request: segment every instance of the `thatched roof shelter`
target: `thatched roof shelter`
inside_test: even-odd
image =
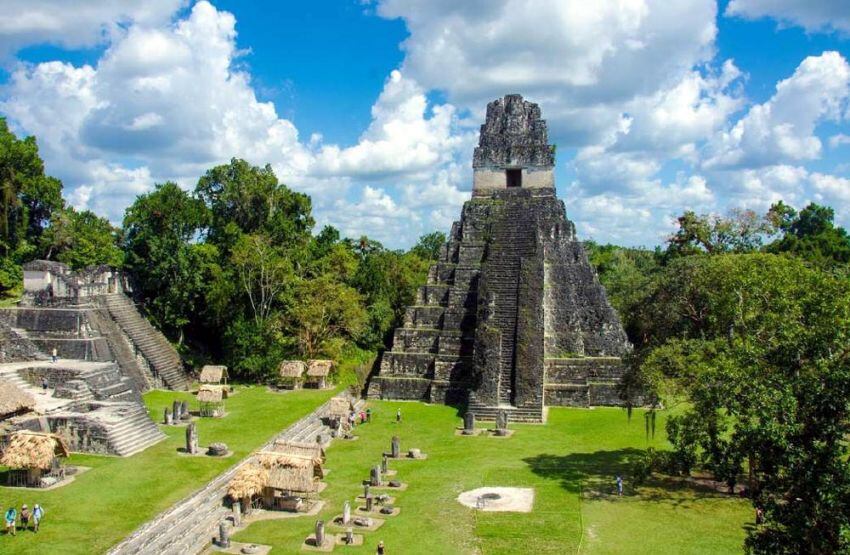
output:
[[[32,410],[36,405],[35,399],[28,393],[18,387],[14,384],[6,380],[0,379],[0,417],[3,417],[25,411]]]
[[[306,370],[306,365],[303,361],[293,360],[282,361],[279,367],[279,376],[282,378],[301,378]]]
[[[201,385],[198,392],[197,397],[198,402],[203,403],[221,403],[224,396],[223,387],[216,385]]]
[[[322,465],[325,461],[326,455],[324,450],[319,444],[313,443],[306,443],[286,441],[276,441],[269,450],[268,452],[291,455],[297,457],[319,460]]]
[[[332,360],[310,360],[307,364],[307,370],[306,375],[309,377],[326,377],[329,375],[334,363]]]
[[[231,480],[228,486],[227,493],[232,499],[237,500],[249,498],[262,492],[268,479],[269,469],[257,464],[249,463],[242,466]]]
[[[12,433],[0,459],[0,464],[13,469],[33,469],[50,470],[56,457],[69,457],[68,447],[63,439],[56,435],[47,433],[27,431],[21,430]]]
[[[303,493],[313,493],[318,491],[318,484],[313,478],[313,472],[311,468],[307,467],[285,466],[276,466],[268,471],[268,475],[265,486],[270,488]]]
[[[333,417],[346,418],[353,409],[353,406],[349,400],[341,397],[334,397],[329,400],[328,416]]]
[[[199,380],[202,384],[220,384],[223,378],[226,383],[227,373],[227,367],[222,365],[204,365],[200,373]]]

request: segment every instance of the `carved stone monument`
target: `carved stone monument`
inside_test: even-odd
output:
[[[427,284],[419,289],[415,303],[407,309],[403,326],[395,330],[392,348],[383,354],[378,373],[370,378],[367,395],[371,398],[423,400],[442,403],[467,403],[478,419],[493,421],[498,410],[510,410],[512,421],[543,421],[543,404],[581,406],[622,404],[616,389],[624,371],[621,359],[631,348],[616,312],[612,308],[554,187],[555,148],[548,143],[547,127],[539,106],[513,94],[489,103],[473,159],[473,193],[451,231],[437,263],[430,268]]]
[[[323,520],[317,520],[315,526],[315,543],[317,547],[323,546],[325,542],[325,528]]]
[[[186,438],[186,452],[189,454],[194,455],[198,453],[198,435],[195,422],[190,422],[186,428],[185,434]]]
[[[170,410],[166,407],[164,411],[164,424],[169,425],[173,424],[172,423],[172,414]]]
[[[219,531],[218,546],[224,548],[229,548],[231,544],[229,535],[228,524],[225,520],[219,523]]]
[[[172,422],[177,425],[180,421],[182,404],[177,400],[174,400],[172,406]]]
[[[364,497],[366,498],[370,497],[370,483],[365,483],[364,486]]]
[[[495,434],[498,436],[506,436],[508,432],[507,430],[508,420],[508,414],[506,410],[501,410],[497,412],[496,419],[496,429]]]
[[[473,412],[467,411],[464,416],[464,426],[462,431],[463,435],[473,435],[475,432],[475,416]]]
[[[351,507],[349,501],[346,500],[343,507],[342,524],[345,525],[349,525],[351,518]]]
[[[383,474],[387,474],[388,470],[388,459],[385,453],[382,457],[381,468],[381,473]]]
[[[393,436],[391,444],[391,458],[400,458],[400,440],[398,436]]]
[[[190,415],[189,409],[188,402],[184,400],[181,404],[180,415],[181,420],[186,420],[191,419],[191,413]]]
[[[373,496],[369,495],[365,498],[366,505],[365,506],[365,510],[370,513],[373,509],[373,501],[374,503]]]
[[[377,465],[372,468],[370,478],[370,486],[381,486],[382,484],[380,466]]]

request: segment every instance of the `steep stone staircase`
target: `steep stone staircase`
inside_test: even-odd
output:
[[[218,524],[230,515],[231,511],[224,503],[228,483],[241,467],[250,461],[250,457],[241,461],[220,475],[206,486],[173,506],[142,526],[122,542],[112,548],[108,553],[118,555],[140,554],[187,555],[200,553],[208,547],[217,530]],[[328,413],[330,402],[327,402],[288,428],[264,445],[260,450],[270,447],[275,441],[293,441],[314,443],[319,435],[330,438],[329,429],[322,422],[322,417]],[[359,411],[364,402],[356,401],[355,408]]]
[[[189,380],[184,369],[180,357],[164,336],[143,317],[128,296],[122,293],[104,295],[105,305],[110,315],[126,334],[147,362],[154,376],[160,378],[168,388],[176,390],[186,390],[189,384]]]
[[[137,404],[127,404],[122,418],[107,428],[107,434],[108,440],[115,453],[124,457],[133,455],[162,440],[167,437],[150,418],[144,406]]]

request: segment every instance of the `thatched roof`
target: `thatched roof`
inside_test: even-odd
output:
[[[306,367],[305,363],[303,361],[293,360],[282,361],[279,368],[279,375],[283,378],[300,378],[304,374]]]
[[[325,377],[329,375],[334,363],[330,360],[310,360],[307,364],[307,370],[306,375],[309,377]]]
[[[318,491],[318,484],[313,478],[313,470],[309,467],[281,466],[276,466],[268,471],[268,476],[265,485],[271,488],[290,491],[306,493],[312,493]]]
[[[217,384],[221,382],[222,378],[227,376],[227,367],[222,365],[204,365],[200,373],[199,380],[202,383],[208,383]]]
[[[268,451],[280,454],[285,454],[304,458],[317,459],[323,464],[325,460],[325,451],[318,443],[307,443],[284,441],[276,441]]]
[[[233,499],[237,500],[250,497],[259,493],[262,491],[268,479],[269,470],[259,465],[250,463],[242,466],[231,480],[228,486],[227,494]]]
[[[347,399],[340,397],[334,397],[329,400],[328,416],[344,418],[348,416],[353,409],[351,402]]]
[[[218,403],[222,401],[224,395],[222,386],[212,385],[201,385],[198,392],[197,397],[198,402],[205,403]]]
[[[16,413],[21,411],[30,410],[34,408],[36,404],[35,400],[30,394],[8,381],[0,379],[0,417]]]
[[[51,469],[54,457],[69,457],[69,450],[63,439],[54,434],[28,431],[17,431],[10,434],[8,443],[0,457],[0,464],[15,469],[27,469],[36,468],[46,470]]]

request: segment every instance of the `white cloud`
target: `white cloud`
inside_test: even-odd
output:
[[[850,135],[842,133],[837,134],[833,135],[829,138],[829,146],[834,149],[846,144],[850,144]]]
[[[785,24],[799,25],[810,31],[831,30],[850,31],[850,3],[840,0],[731,0],[728,5],[725,14],[729,16],[737,16],[748,19],[757,19],[765,17],[771,17]]]
[[[816,126],[823,121],[837,121],[841,119],[850,91],[850,66],[838,52],[830,51],[818,56],[810,56],[803,60],[792,76],[778,83],[773,97],[766,102],[755,106],[727,132],[722,133],[709,146],[707,158],[703,164],[705,168],[744,167],[756,167],[786,162],[816,159],[820,157],[822,144],[815,132]]]
[[[121,32],[122,28],[135,24],[150,25],[159,25],[167,22],[178,9],[185,4],[187,0],[88,0],[70,3],[65,0],[1,0],[0,11],[3,15],[0,19],[0,56],[11,54],[20,48],[28,45],[45,43],[70,48],[89,47],[104,43]]]
[[[458,206],[457,181],[463,173],[460,160],[471,153],[474,134],[460,128],[455,108],[449,104],[429,105],[423,88],[397,70],[392,72],[372,110],[373,121],[355,145],[347,147],[323,143],[320,135],[313,135],[304,143],[292,122],[279,117],[273,104],[257,100],[249,74],[233,67],[241,53],[236,44],[235,18],[204,1],[196,3],[186,18],[165,26],[134,24],[117,36],[95,66],[76,67],[67,63],[17,64],[0,110],[10,117],[15,126],[38,137],[48,168],[62,177],[74,205],[98,210],[118,222],[134,196],[149,189],[155,181],[174,180],[190,188],[203,170],[240,156],[256,164],[271,163],[280,179],[289,185],[313,194],[317,212],[325,223],[344,225],[353,233],[385,234],[395,244],[415,241],[415,236],[375,229],[376,219],[364,214],[377,205],[372,189],[361,189],[370,181],[382,180],[425,193],[419,201],[409,193],[402,196],[410,205],[433,211]],[[363,190],[363,200],[338,209],[334,201],[350,193],[353,187]]]
[[[598,143],[622,126],[622,118],[636,98],[651,97],[678,85],[694,66],[713,58],[716,8],[714,0],[628,0],[567,3],[561,0],[495,0],[460,2],[453,0],[435,0],[425,3],[414,0],[378,0],[378,14],[388,18],[403,18],[411,34],[402,46],[406,54],[403,71],[426,88],[444,90],[451,102],[481,115],[488,100],[516,91],[545,107],[545,115],[562,146]]]

